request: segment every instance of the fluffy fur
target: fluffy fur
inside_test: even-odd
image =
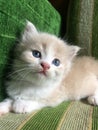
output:
[[[25,113],[32,112],[32,111],[40,109],[47,106],[55,106],[64,101],[69,100],[79,100],[83,98],[87,97],[89,103],[94,105],[98,105],[98,61],[94,60],[93,58],[87,57],[76,57],[77,53],[78,52],[80,48],[77,46],[71,46],[69,45],[64,41],[60,39],[53,35],[47,34],[49,33],[38,32],[34,25],[32,23],[28,22],[22,34],[22,37],[20,42],[17,46],[15,50],[15,57],[13,65],[13,70],[11,74],[8,76],[10,76],[10,80],[6,83],[7,87],[7,93],[9,97],[2,102],[0,104],[0,115],[10,112],[8,111],[12,111],[16,113]]]

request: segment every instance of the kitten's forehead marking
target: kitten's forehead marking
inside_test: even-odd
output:
[[[43,50],[45,57],[46,58],[50,59],[53,58],[51,59],[56,58],[60,58],[62,53],[64,53],[65,49],[64,50],[64,45],[63,47],[61,43],[53,42],[50,43],[48,42],[44,43],[43,42],[42,47]]]
[[[44,54],[43,58],[44,58],[45,61],[50,62],[51,62],[52,57],[53,59],[54,54],[53,45],[48,43],[47,45],[47,43],[43,43],[42,46]]]
[[[47,47],[46,43],[43,43],[42,46],[45,51]]]

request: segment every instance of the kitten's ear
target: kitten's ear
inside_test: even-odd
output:
[[[77,53],[80,49],[80,47],[76,46],[69,46],[70,53],[69,54],[69,58],[72,59],[77,55]]]
[[[37,33],[38,32],[36,28],[31,22],[27,20],[26,23],[25,32],[26,32],[29,33],[27,32]]]
[[[32,36],[38,34],[38,32],[36,28],[31,22],[27,21],[26,20],[26,25],[24,29],[24,32],[22,34],[22,41],[24,41],[30,38],[30,37],[34,37]]]

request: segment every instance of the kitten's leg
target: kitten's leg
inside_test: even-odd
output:
[[[8,98],[8,99],[3,100],[5,101],[0,102],[0,116],[1,116],[11,111],[12,104],[13,100]]]
[[[88,102],[93,105],[98,105],[98,90],[97,90],[94,95],[88,97]]]
[[[45,106],[45,105],[42,104],[36,101],[28,100],[18,99],[13,102],[12,111],[16,113],[29,113],[35,110],[41,109],[41,108]]]

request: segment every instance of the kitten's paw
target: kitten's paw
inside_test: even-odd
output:
[[[4,115],[12,110],[11,109],[12,100],[8,99],[7,99],[5,100],[4,101],[0,103],[0,116]]]
[[[4,106],[2,105],[4,104],[0,104],[0,116],[7,114],[9,112],[9,108],[7,108]]]
[[[23,113],[21,114],[28,113],[29,113],[40,108],[38,102],[36,102],[25,100],[16,100],[13,104],[12,108],[13,112],[18,113]]]
[[[88,102],[93,105],[98,105],[98,96],[89,96],[88,98]]]

